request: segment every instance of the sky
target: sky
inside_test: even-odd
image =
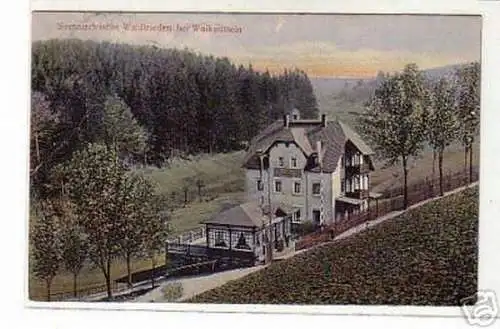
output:
[[[481,32],[481,18],[476,16],[386,15],[336,15],[216,14],[156,13],[127,14],[107,13],[51,13],[39,12],[32,15],[32,40],[42,40],[56,38],[74,38],[135,44],[149,44],[167,48],[187,48],[200,53],[229,57],[236,64],[252,65],[257,70],[268,70],[274,74],[286,68],[298,68],[305,71],[310,77],[346,77],[367,78],[375,76],[378,71],[389,72],[399,70],[407,63],[415,63],[423,69],[438,67],[480,60]],[[206,32],[194,31],[199,24],[219,28]]]

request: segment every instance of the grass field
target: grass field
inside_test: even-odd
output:
[[[371,184],[373,191],[383,191],[384,189],[396,187],[403,185],[403,173],[402,166],[397,164],[386,168],[383,167],[383,163],[379,162],[375,163],[376,169],[371,175]],[[411,161],[409,165],[409,173],[408,177],[409,183],[423,179],[432,177],[433,153],[428,150],[420,155],[420,157]],[[462,147],[458,145],[453,145],[446,149],[443,158],[443,174],[464,170],[464,155]],[[478,167],[480,158],[479,153],[479,143],[475,143],[473,155],[473,165]],[[437,159],[436,162],[436,178],[438,174],[437,169]]]
[[[244,151],[210,156],[206,155],[198,156],[189,161],[179,159],[172,162],[169,168],[154,169],[150,168],[141,170],[147,175],[156,181],[160,187],[160,192],[168,196],[175,195],[167,206],[172,210],[171,221],[174,235],[200,226],[200,222],[220,212],[223,208],[243,202],[244,192],[244,172],[241,166]],[[399,165],[381,170],[378,164],[377,169],[372,175],[372,185],[375,190],[381,190],[387,187],[392,187],[402,183],[401,169]],[[417,180],[431,175],[432,153],[425,153],[422,158],[416,160],[409,174],[410,181]],[[80,274],[79,285],[82,289],[104,284],[104,279],[101,270],[85,267]],[[461,170],[463,166],[463,154],[461,149],[455,148],[446,152],[444,162],[445,170]],[[72,274],[62,272],[55,279],[52,290],[56,292],[72,291]],[[202,190],[203,201],[198,201],[198,192],[195,184],[190,184],[189,195],[189,203],[183,208],[183,187],[186,181],[194,181],[199,177],[203,178],[205,185]],[[45,292],[44,283],[37,280],[30,274],[30,296],[44,296]],[[113,277],[117,278],[126,274],[126,268],[123,261],[117,260],[113,268]],[[148,269],[150,265],[148,261],[137,260],[132,264],[134,270],[141,270]],[[477,146],[474,159],[476,165],[479,159]]]
[[[86,265],[82,270],[78,278],[78,289],[85,290],[105,286],[105,280],[101,270],[90,265]],[[51,289],[52,294],[73,292],[73,275],[65,271],[61,271],[54,279]],[[37,279],[30,271],[29,282],[29,295],[31,300],[45,301],[47,297],[45,282]],[[113,263],[111,270],[112,281],[126,275],[126,263],[122,260],[118,260]],[[136,259],[132,261],[131,266],[133,272],[151,269],[151,261],[146,258],[143,259]],[[156,266],[161,266],[165,264],[164,254],[156,257]]]
[[[266,268],[207,292],[193,298],[188,302],[205,303],[284,304],[350,304],[458,306],[461,300],[474,294],[477,289],[477,275],[478,191],[476,187],[428,204],[353,236],[273,264]]]

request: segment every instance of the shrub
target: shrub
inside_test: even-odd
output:
[[[165,301],[167,302],[171,302],[175,301],[181,297],[182,297],[183,292],[183,288],[181,283],[178,282],[165,285],[161,290]]]

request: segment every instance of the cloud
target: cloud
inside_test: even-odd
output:
[[[480,59],[480,19],[464,17],[401,16],[353,15],[240,15],[208,14],[92,14],[70,13],[38,13],[33,15],[33,40],[69,37],[135,44],[154,44],[160,47],[188,48],[202,53],[228,57],[238,64],[252,63],[256,69],[278,72],[285,68],[298,67],[312,76],[374,76],[379,70],[388,71],[400,70],[406,63],[413,62],[424,68],[436,67]],[[62,30],[57,28],[60,22],[65,24],[85,22],[101,24],[167,24],[174,25],[208,23],[242,27],[243,33],[196,33],[190,32],[132,31],[121,28],[113,30]]]
[[[386,51],[364,48],[353,50],[340,49],[334,43],[324,42],[306,41],[270,47],[260,47],[246,53],[234,53],[232,57],[235,61],[243,63],[251,63],[257,69],[263,70],[268,69],[272,72],[277,72],[290,67],[296,67],[301,69],[312,76],[350,76],[363,77],[374,76],[380,70],[390,72],[399,70],[409,63],[415,63],[424,69],[477,60],[472,54],[460,56],[455,54],[448,54],[428,52]]]

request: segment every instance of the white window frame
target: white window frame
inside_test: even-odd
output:
[[[301,180],[293,180],[292,183],[293,181],[292,188],[292,194],[297,195],[301,195],[302,193],[302,184]],[[299,192],[296,192],[295,188],[295,184],[299,184]]]
[[[273,189],[274,193],[281,193],[279,194],[283,193],[283,181],[280,179],[275,179],[273,183]],[[276,187],[276,183],[279,182],[281,187],[281,191],[277,191]]]
[[[294,168],[294,169],[298,168],[298,161],[297,157],[291,157],[290,160],[290,168]],[[295,159],[295,166],[293,163]]]
[[[277,167],[282,168],[286,165],[283,164],[285,164],[285,160],[284,157],[280,156],[279,156],[277,160]]]
[[[350,179],[345,179],[345,192],[347,193],[351,193],[352,191],[352,178],[348,178]]]
[[[302,221],[303,215],[302,206],[300,206],[296,205],[298,206],[293,206],[294,210],[292,216],[292,222],[297,223],[301,223]],[[297,220],[296,214],[298,211],[300,215],[299,220]]]
[[[312,191],[312,195],[315,196],[320,196],[321,194],[321,182],[317,181],[313,181],[311,187]],[[315,185],[318,184],[319,186],[319,193],[314,193],[314,185]]]
[[[263,191],[264,189],[264,185],[262,179],[257,179],[257,190],[259,191]]]

